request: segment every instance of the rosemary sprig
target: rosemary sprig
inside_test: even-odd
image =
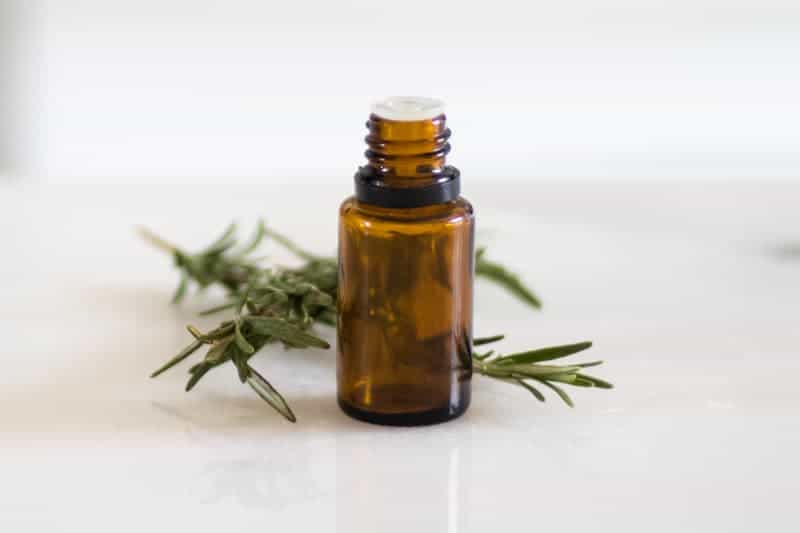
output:
[[[592,346],[592,342],[583,342],[575,344],[549,347],[506,355],[495,355],[492,351],[482,354],[473,354],[473,371],[492,378],[521,386],[527,390],[540,401],[545,402],[545,396],[534,386],[533,382],[540,384],[552,390],[570,407],[574,406],[570,397],[557,383],[583,387],[593,387],[607,389],[614,388],[611,384],[598,378],[582,373],[583,369],[602,364],[602,361],[594,361],[569,365],[543,365],[542,362],[558,359],[586,350]],[[501,340],[503,336],[474,339],[473,344],[477,346]]]
[[[242,383],[247,383],[260,397],[288,420],[295,423],[296,418],[285,399],[250,363],[251,357],[267,344],[280,342],[287,348],[329,348],[329,344],[311,331],[313,324],[335,325],[336,313],[337,264],[335,259],[318,256],[302,249],[290,240],[259,222],[253,235],[244,245],[237,246],[236,227],[233,223],[215,240],[200,252],[188,253],[146,229],[139,229],[144,238],[158,248],[172,255],[181,277],[172,302],[181,302],[192,283],[203,289],[211,285],[219,285],[228,291],[227,303],[205,310],[202,315],[234,310],[234,318],[224,321],[216,328],[205,333],[190,325],[186,327],[193,338],[192,342],[150,376],[155,377],[183,361],[204,346],[209,346],[202,361],[190,367],[186,390],[191,390],[210,370],[228,362],[232,363]],[[559,366],[540,364],[575,353],[590,347],[591,343],[559,346],[502,356],[495,355],[493,351],[478,355],[471,347],[473,369],[476,373],[524,387],[542,402],[545,397],[530,382],[536,382],[552,390],[572,407],[571,398],[553,382],[588,387],[611,388],[609,383],[582,373],[582,369],[601,362]],[[476,275],[485,277],[497,283],[524,302],[536,308],[541,306],[540,299],[516,277],[501,265],[484,259],[485,249],[480,249],[476,255]],[[265,238],[270,238],[304,261],[300,268],[263,268],[251,256]],[[503,335],[474,339],[473,346],[479,346],[501,340]]]

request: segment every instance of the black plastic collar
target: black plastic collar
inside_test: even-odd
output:
[[[444,203],[455,200],[460,196],[460,174],[459,170],[451,166],[444,167],[441,181],[422,187],[413,187],[405,188],[389,187],[381,183],[379,177],[370,166],[360,167],[355,176],[355,186],[357,199],[362,202],[382,207],[393,208],[411,208]]]

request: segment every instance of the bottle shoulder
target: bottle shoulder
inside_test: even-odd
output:
[[[342,203],[339,211],[340,217],[344,222],[362,220],[375,223],[412,224],[421,224],[440,223],[449,224],[472,223],[474,216],[474,209],[470,202],[462,196],[451,202],[415,208],[388,208],[365,204],[352,196],[345,199]]]

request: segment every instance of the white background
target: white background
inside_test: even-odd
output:
[[[792,0],[622,0],[510,1],[266,1],[148,0],[111,2],[98,0],[0,0],[0,172],[47,182],[196,182],[347,181],[361,160],[363,124],[371,101],[389,94],[422,94],[446,99],[454,135],[452,161],[474,180],[545,178],[795,178],[800,174],[800,4]]]

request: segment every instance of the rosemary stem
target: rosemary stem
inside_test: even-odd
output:
[[[137,230],[140,236],[151,245],[162,251],[173,254],[179,250],[179,248],[150,230],[143,226],[138,226]]]
[[[288,238],[281,234],[265,226],[264,230],[265,234],[277,242],[285,248],[300,258],[310,261],[319,259],[319,257],[301,248]]]

